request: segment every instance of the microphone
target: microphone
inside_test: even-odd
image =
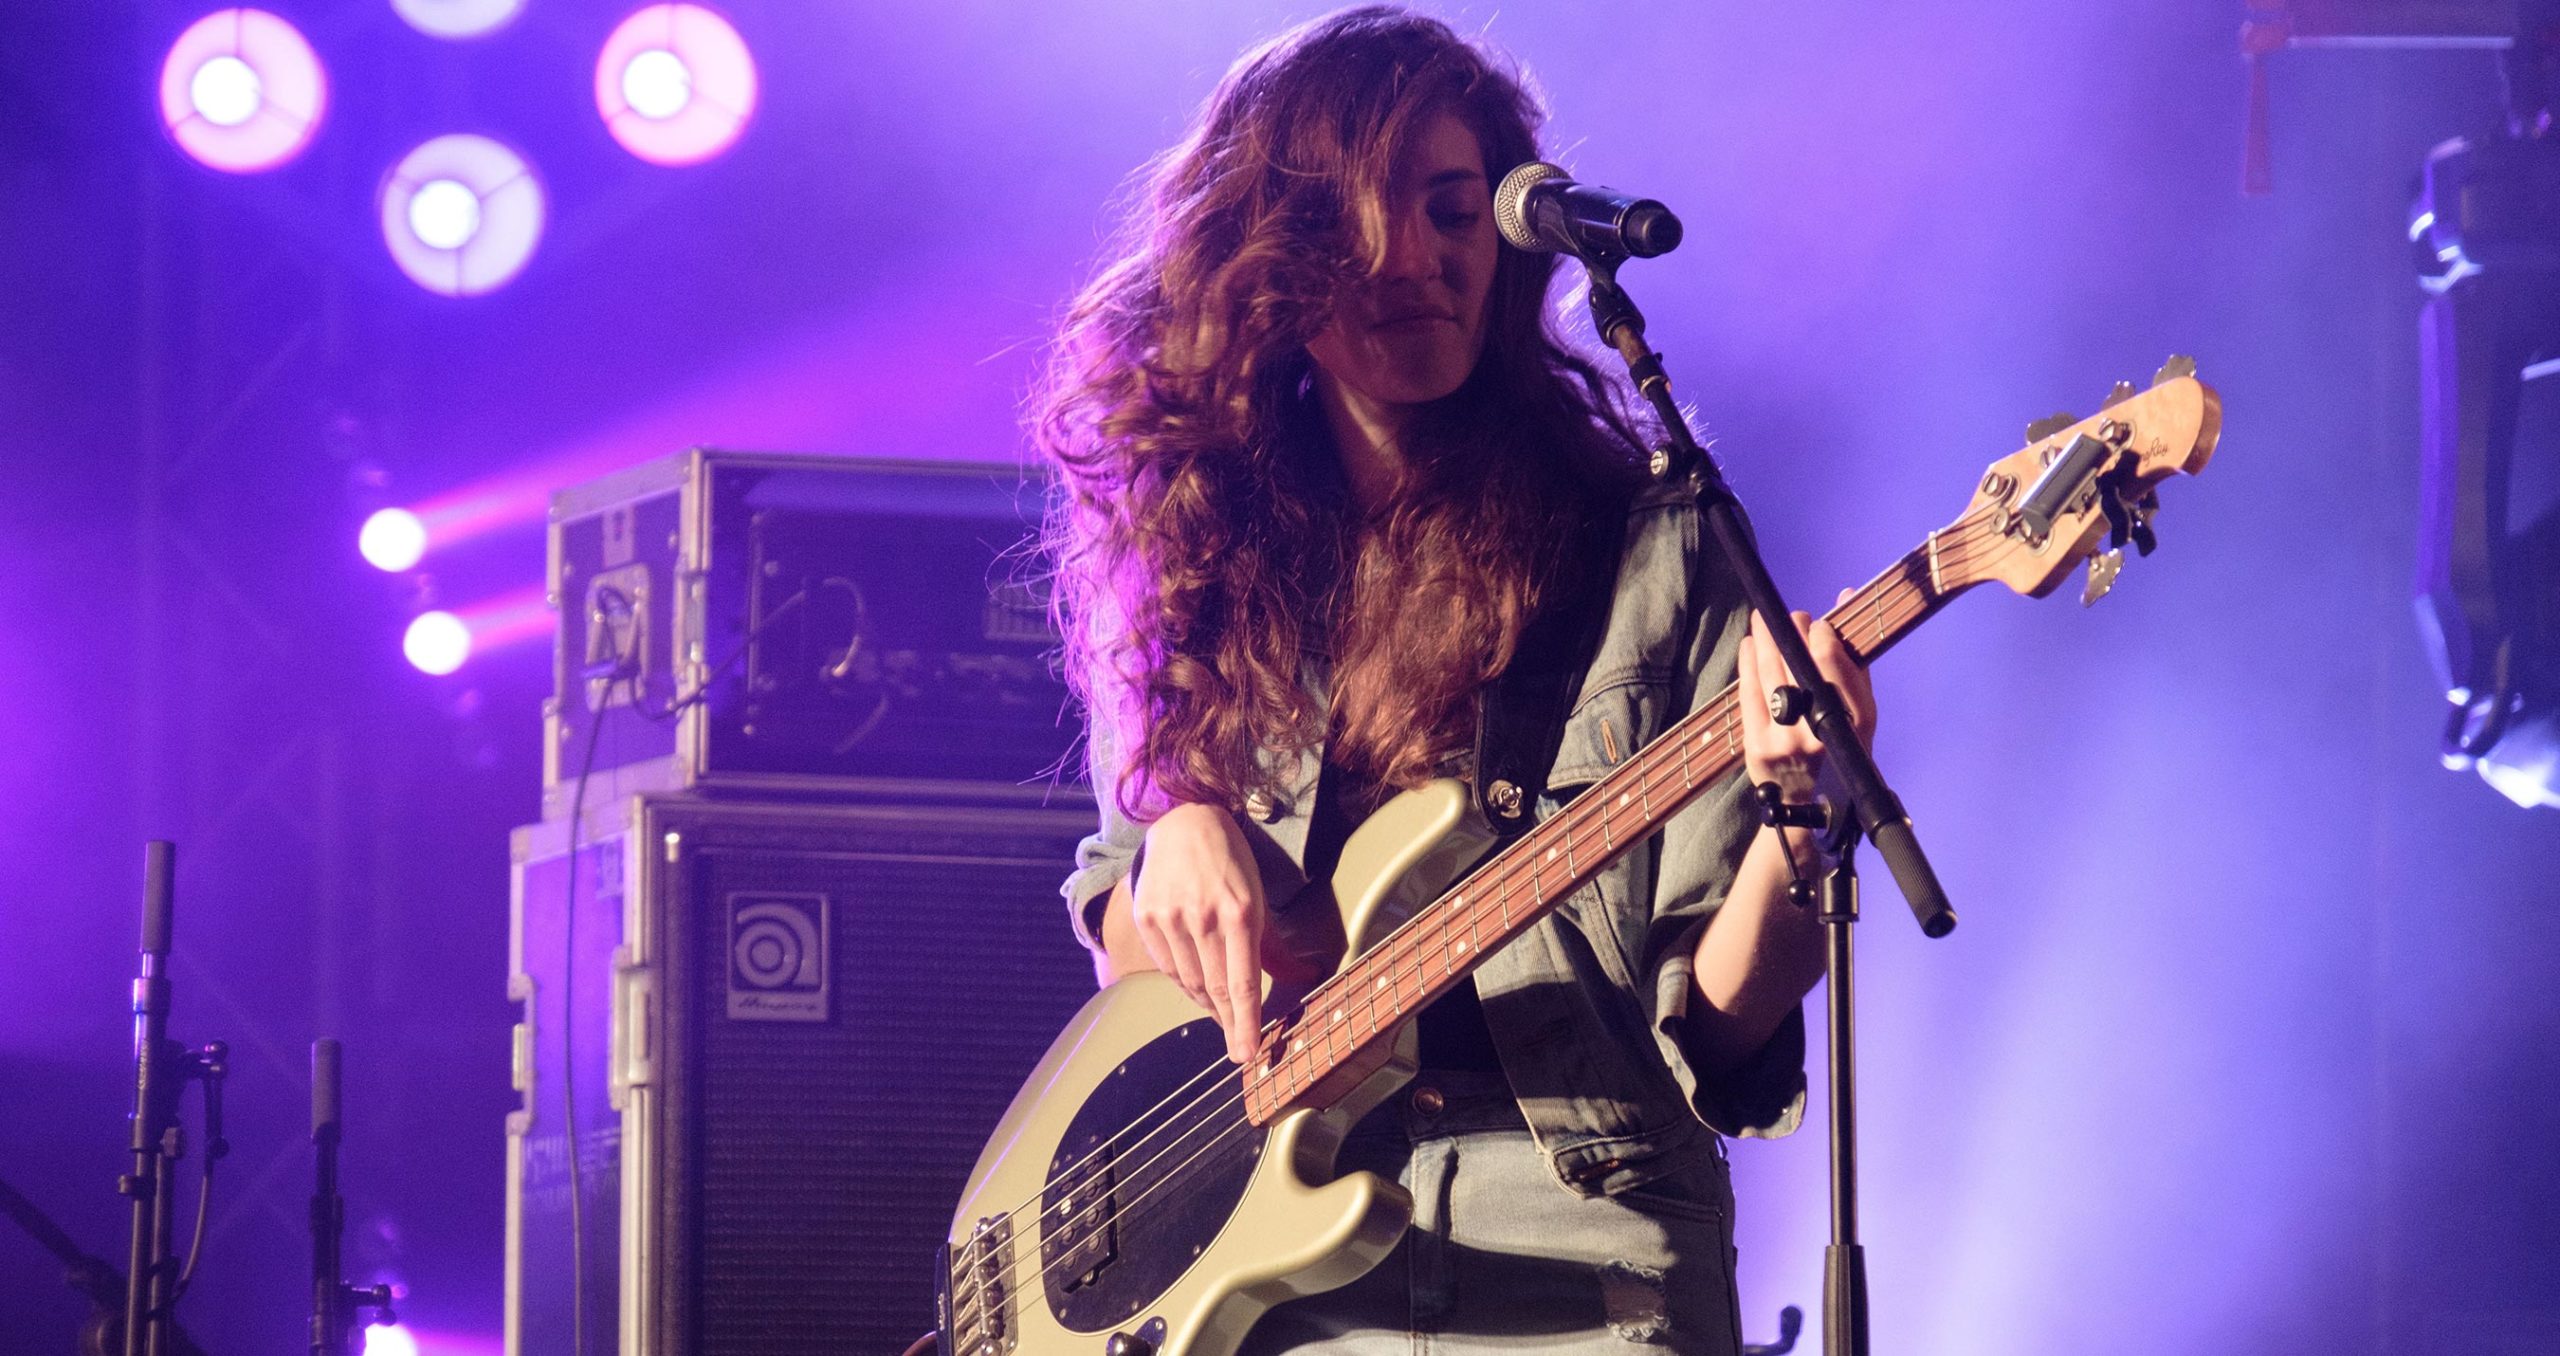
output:
[[[342,1044],[334,1039],[323,1038],[314,1042],[311,1050],[313,1075],[312,1135],[315,1145],[325,1140],[335,1142],[341,1135],[342,1100],[341,1096]]]
[[[1587,260],[1656,256],[1673,250],[1683,238],[1679,219],[1657,200],[1633,198],[1608,188],[1573,182],[1558,165],[1532,161],[1516,167],[1503,178],[1493,194],[1496,225],[1505,241],[1528,252],[1562,252]]]

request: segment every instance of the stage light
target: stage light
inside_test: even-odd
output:
[[[412,568],[422,559],[427,543],[426,527],[416,514],[404,508],[385,508],[369,516],[360,529],[358,548],[365,561],[384,571],[396,573]]]
[[[408,217],[412,231],[424,243],[435,249],[452,251],[461,249],[478,232],[481,221],[480,200],[470,189],[454,179],[437,179],[422,185],[410,199]]]
[[[557,619],[546,589],[537,583],[479,600],[460,610],[459,615],[470,636],[473,654],[484,655],[538,639],[547,640],[556,631]]]
[[[436,138],[412,150],[389,174],[381,193],[382,228],[390,251],[404,273],[429,290],[452,295],[478,295],[502,286],[520,272],[538,243],[545,219],[541,186],[524,160],[508,147],[484,137],[458,134]]]
[[[473,660],[536,640],[546,640],[556,632],[557,620],[546,589],[538,583],[523,586],[449,610],[440,609],[423,613],[412,620],[403,636],[402,649],[409,661],[422,672],[439,676],[452,674]]]
[[[414,618],[404,634],[402,650],[413,666],[428,674],[440,676],[453,674],[470,658],[473,637],[464,622],[449,611],[431,611]]]
[[[652,48],[639,53],[625,66],[621,81],[623,95],[632,111],[652,120],[662,120],[675,116],[691,98],[691,74],[680,58],[670,51]]]
[[[597,107],[613,137],[635,156],[660,165],[688,165],[712,158],[735,142],[751,117],[757,96],[757,75],[743,39],[724,19],[699,5],[655,4],[633,13],[614,29],[600,53],[596,74]]]
[[[217,126],[227,128],[241,126],[256,114],[263,102],[262,87],[255,71],[237,56],[223,55],[210,59],[197,69],[190,83],[190,103],[197,112]]]
[[[282,18],[261,10],[238,8],[211,13],[182,31],[165,58],[159,87],[163,123],[177,144],[199,162],[222,171],[244,173],[271,169],[293,160],[315,137],[326,105],[326,79],[314,51],[300,33]]]
[[[415,1336],[400,1324],[375,1324],[364,1329],[362,1356],[420,1356],[421,1348]]]
[[[391,0],[393,9],[415,29],[430,36],[449,39],[475,38],[494,32],[511,22],[523,8],[523,0]]]

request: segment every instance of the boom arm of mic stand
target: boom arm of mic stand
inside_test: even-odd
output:
[[[1586,258],[1591,313],[1598,335],[1622,357],[1641,394],[1655,411],[1667,440],[1669,460],[1660,473],[1686,475],[1708,527],[1730,563],[1745,598],[1811,704],[1809,719],[1844,787],[1858,824],[1883,858],[1925,935],[1941,938],[1956,927],[1956,915],[1919,844],[1907,814],[1859,737],[1836,690],[1822,678],[1759,551],[1739,502],[1707,451],[1698,443],[1671,394],[1670,383],[1660,357],[1644,339],[1644,318],[1616,280],[1617,258]]]

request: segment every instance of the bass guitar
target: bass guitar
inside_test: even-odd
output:
[[[1305,993],[1274,993],[1262,1053],[1249,1067],[1229,1063],[1217,1024],[1161,974],[1133,973],[1096,994],[1043,1057],[1004,1116],[966,1184],[938,1266],[939,1332],[943,1356],[1232,1356],[1255,1319],[1277,1302],[1342,1286],[1391,1250],[1412,1216],[1407,1194],[1376,1174],[1332,1172],[1345,1132],[1415,1073],[1412,1019],[1510,941],[1742,763],[1737,693],[1729,686],[1497,854],[1462,782],[1438,781],[1390,800],[1350,835],[1332,882],[1348,959]],[[1987,467],[1964,511],[1831,611],[1827,618],[1862,661],[1873,660],[1962,592],[1989,581],[2040,598],[2088,561],[2087,603],[2111,587],[2127,544],[2149,553],[2160,481],[2203,470],[2219,438],[2219,397],[2176,358],[2143,390],[2119,383],[2097,415],[2039,421],[2024,447]]]

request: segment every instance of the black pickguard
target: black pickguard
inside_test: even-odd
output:
[[[1102,1332],[1128,1324],[1177,1281],[1234,1215],[1264,1147],[1267,1132],[1245,1117],[1236,1071],[1224,1059],[1224,1040],[1214,1020],[1202,1019],[1167,1032],[1134,1053],[1078,1108],[1045,1175],[1039,1243],[1044,1294],[1057,1323],[1073,1331]]]

